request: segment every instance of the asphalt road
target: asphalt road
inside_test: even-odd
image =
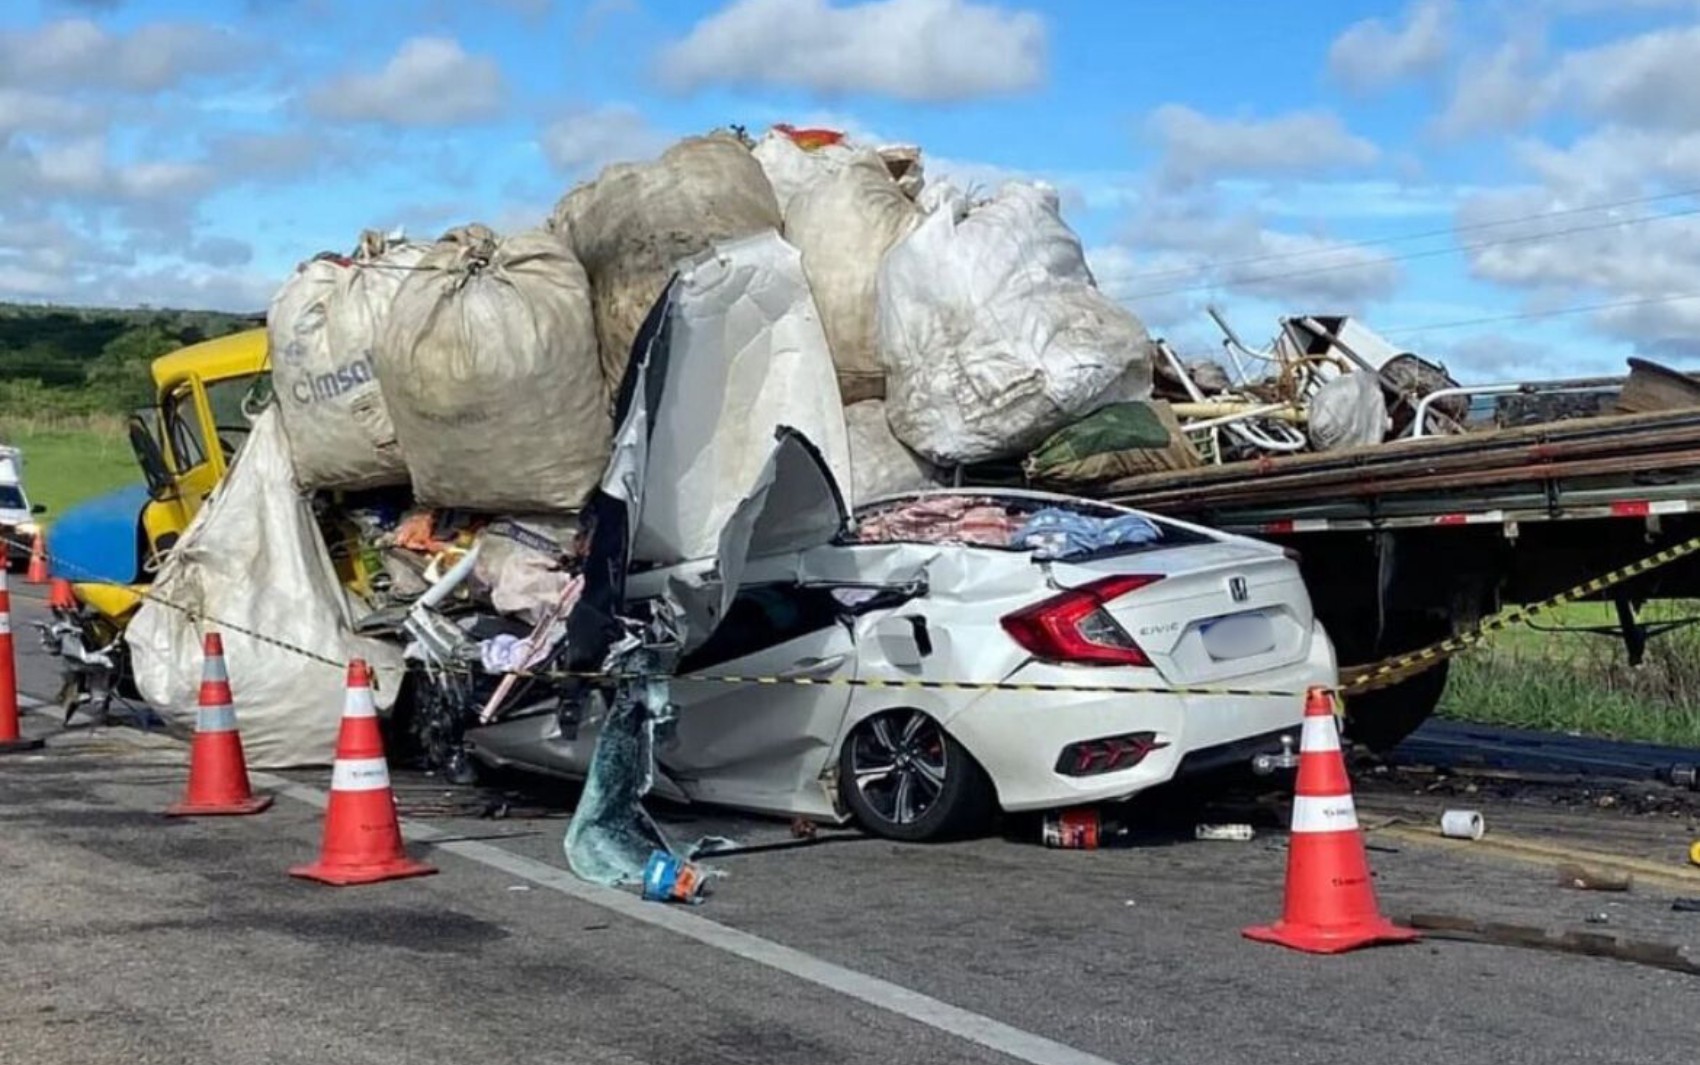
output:
[[[473,797],[419,777],[401,778],[415,851],[441,868],[435,877],[339,891],[288,878],[284,869],[315,854],[325,772],[262,778],[280,801],[259,818],[167,821],[158,812],[181,791],[183,749],[123,728],[61,730],[55,716],[31,712],[26,729],[50,738],[46,751],[0,759],[0,1060],[50,1065],[171,1062],[456,1063],[498,1061],[597,1063],[808,1062],[1223,1062],[1692,1062],[1700,979],[1627,963],[1440,942],[1321,959],[1247,942],[1238,929],[1278,914],[1285,853],[1279,831],[1242,845],[1150,838],[1134,849],[1061,853],[1000,836],[947,846],[898,846],[849,834],[717,860],[726,874],[705,906],[687,911],[584,885],[562,872],[560,800],[500,821],[475,817]],[[1585,919],[1603,913],[1612,932],[1683,943],[1700,958],[1700,915],[1671,914],[1668,895],[1646,890],[1611,896],[1562,890],[1547,872],[1474,854],[1408,846],[1372,852],[1384,907],[1599,931]],[[678,837],[713,831],[759,846],[787,840],[786,826],[703,811],[660,811]],[[1680,839],[1690,823],[1623,816],[1614,825],[1655,851]],[[1534,817],[1619,817],[1529,810],[1477,793],[1494,826]],[[1410,817],[1457,801],[1398,786],[1383,796]],[[28,652],[19,661],[26,691],[46,695],[50,672]]]

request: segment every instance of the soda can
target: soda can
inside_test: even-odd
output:
[[[1101,824],[1097,809],[1080,808],[1055,812],[1045,816],[1042,828],[1042,841],[1046,847],[1065,849],[1097,849],[1101,841]]]

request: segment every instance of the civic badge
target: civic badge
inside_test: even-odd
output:
[[[1249,591],[1245,578],[1238,576],[1232,576],[1228,582],[1228,587],[1232,600],[1237,603],[1245,602],[1249,596]]]

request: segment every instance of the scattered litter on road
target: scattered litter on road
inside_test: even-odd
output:
[[[699,866],[681,859],[665,851],[657,850],[650,857],[644,869],[642,897],[646,900],[659,902],[674,901],[695,905],[702,902],[708,876]]]
[[[1041,840],[1045,846],[1053,848],[1093,850],[1126,836],[1129,830],[1118,822],[1103,820],[1095,808],[1078,808],[1046,814],[1041,829]]]
[[[1574,863],[1564,863],[1557,866],[1559,881],[1562,885],[1580,890],[1608,892],[1627,892],[1633,887],[1633,874],[1621,873],[1599,869],[1593,869]]]
[[[1485,833],[1485,821],[1480,812],[1472,810],[1448,810],[1443,812],[1440,821],[1441,833],[1448,838],[1476,840],[1482,839]]]
[[[507,887],[507,891],[518,893],[531,891],[531,886],[524,884],[514,884]]]
[[[1679,898],[1672,901],[1671,908],[1672,912],[1691,913],[1700,913],[1700,898]]]
[[[1246,842],[1255,838],[1255,829],[1250,824],[1238,823],[1229,824],[1200,824],[1195,827],[1195,839],[1202,841],[1221,841]]]
[[[1593,925],[1604,925],[1610,923],[1611,918],[1609,914],[1603,911],[1598,911],[1589,914],[1584,918],[1585,923]]]

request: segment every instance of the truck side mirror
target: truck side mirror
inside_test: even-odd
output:
[[[48,508],[45,504],[38,503],[31,505],[31,515],[41,515],[46,513]]]
[[[171,476],[158,442],[146,423],[141,417],[133,416],[129,424],[129,439],[142,471],[150,497],[156,500],[167,498],[174,488]]]

